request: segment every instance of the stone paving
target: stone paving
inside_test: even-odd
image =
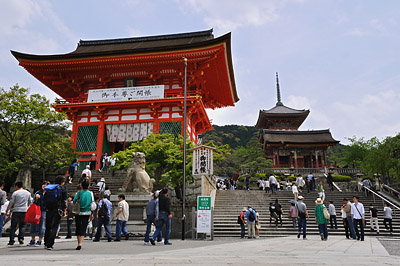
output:
[[[267,238],[254,240],[226,239],[217,239],[213,241],[173,240],[173,246],[155,245],[144,246],[142,241],[100,242],[96,243],[86,240],[81,251],[75,251],[76,241],[63,239],[57,240],[54,250],[48,251],[43,248],[22,246],[18,244],[7,248],[8,238],[0,238],[0,261],[2,265],[47,265],[50,261],[52,265],[177,265],[291,265],[295,264],[300,265],[399,265],[400,256],[392,255],[388,252],[378,239],[374,237],[366,237],[364,242],[346,239],[340,236],[331,236],[328,241],[321,241],[318,236],[310,236],[308,240],[298,239],[294,236],[285,237]],[[391,241],[396,245],[398,241]],[[386,243],[391,248],[391,243]],[[26,237],[25,242],[29,241]]]

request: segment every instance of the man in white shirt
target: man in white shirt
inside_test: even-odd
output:
[[[90,182],[92,175],[90,168],[90,165],[86,165],[86,170],[85,168],[82,172],[82,176],[84,174],[86,174],[86,176],[89,180],[89,182]]]
[[[24,220],[28,207],[33,202],[31,195],[27,190],[23,189],[23,183],[18,180],[15,184],[15,192],[12,194],[10,202],[5,213],[9,213],[10,209],[13,209],[11,221],[10,238],[8,245],[14,245],[15,241],[14,242],[15,233],[18,224],[19,230],[18,240],[21,245],[25,243],[24,242],[25,228],[26,224]]]
[[[276,189],[277,181],[274,175],[271,175],[269,178],[269,179],[270,186],[271,190],[272,195]]]
[[[392,224],[392,210],[389,206],[387,202],[385,202],[384,205],[384,223],[385,229],[386,231],[390,230],[391,235],[393,231]]]
[[[354,196],[353,198],[353,202],[355,202],[351,204],[351,213],[353,220],[354,228],[356,233],[357,239],[358,240],[364,241],[364,228],[365,216],[365,212],[363,204],[358,201],[359,197],[358,196]],[[358,226],[360,227],[361,235],[360,234],[358,230]]]
[[[115,215],[116,219],[116,234],[115,232],[116,239],[113,241],[120,241],[121,231],[124,235],[126,240],[130,239],[129,238],[129,234],[126,227],[126,224],[129,218],[129,205],[125,200],[125,195],[121,193],[118,197],[119,202],[117,211]]]

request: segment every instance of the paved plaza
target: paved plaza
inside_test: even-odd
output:
[[[321,241],[318,236],[309,236],[308,240],[298,239],[294,236],[252,240],[228,239],[219,239],[212,241],[174,240],[172,246],[159,245],[155,246],[144,246],[142,241],[102,242],[96,243],[86,240],[81,251],[75,251],[76,241],[60,239],[55,245],[55,250],[48,251],[43,248],[16,245],[11,247],[7,247],[7,238],[0,238],[0,257],[1,265],[45,265],[51,261],[51,265],[163,265],[278,265],[399,265],[400,256],[388,254],[396,254],[396,248],[390,251],[391,244],[394,248],[400,240],[379,240],[374,237],[367,237],[364,242],[349,240],[339,236],[331,236],[327,242]],[[385,249],[381,242],[385,243],[389,249]]]

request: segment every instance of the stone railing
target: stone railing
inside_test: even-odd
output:
[[[279,173],[289,175],[301,174],[303,175],[311,173],[315,174],[319,174],[328,173],[328,171],[332,171],[335,174],[346,175],[350,175],[348,176],[359,174],[361,173],[361,169],[357,168],[331,168],[325,167],[327,168],[298,168],[297,171],[293,168],[276,168],[256,169],[258,170],[250,169],[241,169],[242,173],[248,172],[251,173],[262,173],[269,174],[273,172],[274,173]]]

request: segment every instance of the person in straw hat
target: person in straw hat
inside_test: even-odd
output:
[[[318,228],[320,233],[321,239],[322,241],[326,241],[328,237],[328,232],[327,225],[329,221],[325,218],[324,211],[326,208],[323,203],[323,201],[321,198],[317,198],[316,202],[315,200],[316,206],[314,212],[316,223],[318,224]]]

